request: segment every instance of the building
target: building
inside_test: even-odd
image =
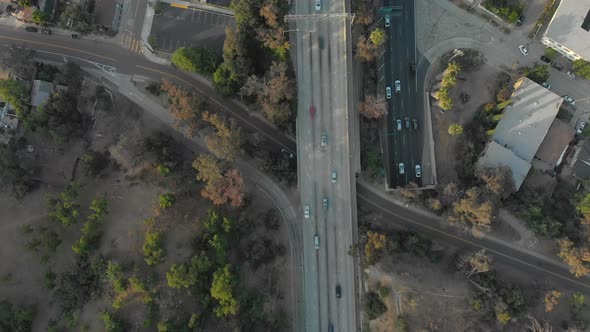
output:
[[[584,59],[590,62],[590,1],[586,0],[561,0],[561,1],[541,40],[543,44],[556,50],[571,60]]]
[[[546,171],[552,171],[561,164],[563,160],[570,143],[575,135],[575,129],[559,119],[555,119],[550,127],[548,132],[540,146],[533,160],[533,165],[537,170]]]
[[[494,168],[500,166],[506,166],[511,169],[516,191],[520,188],[530,168],[535,157],[543,163],[545,169],[554,169],[545,165],[557,164],[562,154],[573,135],[566,139],[561,137],[567,137],[569,130],[564,134],[560,132],[564,127],[560,124],[554,125],[555,119],[562,103],[563,98],[527,78],[522,78],[514,84],[514,91],[511,97],[512,103],[504,111],[503,116],[497,125],[495,131],[479,159],[476,166],[477,169],[486,168]],[[552,127],[554,132],[544,146],[540,149]],[[559,140],[555,144],[555,148],[550,140],[559,135]]]

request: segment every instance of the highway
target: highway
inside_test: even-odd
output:
[[[357,116],[352,106],[352,67],[350,41],[350,19],[341,16],[319,17],[296,21],[296,32],[298,96],[297,134],[299,185],[302,208],[310,207],[309,219],[302,210],[303,228],[303,247],[305,302],[305,331],[328,331],[330,326],[336,331],[356,331],[358,327],[358,293],[356,287],[356,262],[354,257],[348,254],[349,247],[356,241],[356,214],[355,177],[351,168],[352,156],[351,148],[352,116]],[[317,12],[312,1],[296,1],[296,14],[312,14],[345,13],[349,8],[346,2],[342,1],[322,1],[321,8]],[[341,296],[337,297],[337,286],[341,291]],[[316,236],[319,242],[317,248],[314,241]]]
[[[380,24],[387,34],[387,39],[385,47],[384,76],[385,87],[389,86],[392,90],[392,96],[388,103],[388,113],[386,122],[385,143],[385,162],[388,186],[392,188],[407,185],[410,181],[422,186],[422,178],[416,176],[415,165],[422,165],[423,131],[424,125],[422,109],[417,108],[416,102],[418,95],[415,70],[411,65],[416,64],[414,0],[385,0],[384,8],[381,12]],[[395,80],[400,80],[402,90],[398,93],[395,92]],[[385,27],[385,15],[390,16],[390,27]],[[400,163],[404,163],[404,175],[400,171]],[[413,120],[417,120],[417,129],[414,129]],[[401,123],[401,129],[397,126],[398,119]]]

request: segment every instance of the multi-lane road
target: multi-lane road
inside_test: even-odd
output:
[[[349,247],[356,241],[356,192],[354,172],[351,167],[352,159],[351,145],[352,119],[355,115],[352,105],[352,69],[350,41],[350,18],[331,14],[343,14],[349,10],[347,2],[343,0],[324,0],[318,10],[312,1],[296,1],[296,15],[316,14],[316,16],[296,20],[297,37],[298,116],[297,121],[299,188],[303,209],[309,209],[309,214],[302,211],[303,229],[303,242],[306,331],[356,331],[358,323],[357,309],[358,293],[356,287],[356,262],[354,257],[348,254]]]
[[[414,0],[386,0],[383,7],[380,11],[380,24],[387,34],[384,58],[384,89],[388,87],[391,89],[391,99],[388,99],[388,113],[386,122],[385,139],[385,161],[388,184],[391,188],[408,185],[411,181],[421,186],[422,178],[416,175],[416,164],[421,167],[424,123],[422,111],[416,107],[418,88],[416,82],[416,58],[415,35]],[[395,84],[399,79],[401,90],[397,94]],[[386,17],[389,17],[389,27],[386,26]],[[400,164],[403,164],[403,175],[401,169]]]

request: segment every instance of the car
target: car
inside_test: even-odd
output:
[[[323,147],[327,145],[327,139],[328,141],[327,132],[323,131],[325,132],[322,132],[321,141],[321,146]]]
[[[421,165],[417,164],[419,165],[415,165],[415,176],[418,178],[422,177],[421,176]]]
[[[51,35],[51,30],[49,29],[43,28],[39,31],[43,34]]]
[[[311,117],[313,118],[315,114],[315,107],[312,105],[309,110],[310,116]]]
[[[520,15],[516,23],[517,26],[521,26],[524,22],[525,21],[525,17],[524,15]]]
[[[332,323],[330,323],[328,327],[328,332],[334,332],[334,328]]]
[[[551,67],[552,67],[557,70],[559,71],[563,70],[563,66],[562,66],[559,64],[555,63],[551,63]]]
[[[542,85],[544,87],[547,89],[550,89],[551,85],[547,82],[543,82]]]
[[[565,74],[568,74],[566,75],[573,79],[575,79],[575,77],[576,77],[574,73],[570,71],[569,71]]]
[[[321,10],[321,0],[316,0],[315,3],[315,10],[317,11]]]
[[[402,123],[401,119],[397,119],[396,122],[397,126],[396,126],[398,131],[401,131],[402,129]]]
[[[304,215],[305,219],[309,219],[310,217],[310,207],[309,205],[305,205],[304,210]]]
[[[550,59],[545,56],[541,56],[540,58],[543,62],[550,63],[551,61]]]
[[[523,45],[519,45],[518,47],[521,53],[525,56],[529,55],[528,54],[528,49]]]
[[[413,74],[416,70],[416,64],[412,62],[409,66],[410,66],[410,70]]]
[[[413,123],[413,129],[416,130],[418,129],[418,123],[417,119],[413,119],[412,121]]]
[[[36,32],[39,30],[36,27],[28,26],[24,29],[28,32]]]
[[[387,99],[391,99],[391,87],[387,86],[386,89],[386,95]]]
[[[79,39],[79,35],[77,34],[72,34],[71,37],[73,39]]]
[[[314,248],[317,250],[319,250],[319,237],[320,236],[316,235],[314,237]]]
[[[390,27],[390,17],[391,16],[387,15],[385,17],[385,27]]]
[[[411,126],[411,122],[409,117],[406,117],[405,120],[405,125],[406,129],[410,129]]]
[[[333,171],[332,172],[331,179],[332,183],[336,183],[337,178],[337,174],[335,170]]]
[[[400,93],[401,91],[401,84],[400,80],[396,80],[395,83],[395,91],[396,93]]]
[[[569,103],[569,104],[573,106],[574,104],[575,106],[575,99],[573,97],[566,95],[565,97],[564,95],[564,100]]]
[[[337,298],[341,298],[341,287],[342,286],[338,285],[336,287],[336,296]]]
[[[578,134],[582,134],[583,131],[585,127],[585,121],[584,123],[583,121],[579,123],[577,127],[576,131]]]
[[[399,163],[398,168],[399,166],[399,174],[403,174],[401,175],[405,174],[405,167],[403,163]]]
[[[322,201],[323,205],[324,208],[328,208],[328,206],[329,202],[327,197],[324,197]]]

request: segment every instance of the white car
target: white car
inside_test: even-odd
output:
[[[574,73],[570,71],[569,71],[566,73],[570,78],[575,79],[575,77],[576,77]]]
[[[421,176],[421,167],[420,165],[416,165],[415,168],[415,176],[418,178],[422,177]]]
[[[323,206],[324,208],[328,208],[328,203],[329,205],[328,198],[326,197],[322,199]]]
[[[396,122],[396,126],[398,131],[401,131],[402,129],[402,123],[401,119],[397,119]]]
[[[584,123],[583,121],[579,123],[576,130],[577,133],[580,134],[582,133],[585,127],[585,121]]]
[[[324,147],[327,145],[327,140],[328,140],[327,136],[327,132],[323,131],[325,132],[322,132],[321,141],[321,146]]]
[[[386,89],[386,95],[387,99],[391,99],[391,87],[387,86]]]
[[[336,183],[337,178],[337,174],[336,171],[332,171],[331,179],[332,183]]]
[[[399,174],[403,175],[404,173],[405,175],[405,167],[403,163],[399,163]]]
[[[543,82],[542,85],[544,87],[547,89],[550,89],[551,85],[547,82]]]
[[[564,95],[564,100],[573,106],[574,104],[575,106],[575,99],[572,97],[568,95],[566,95],[565,97]]]
[[[391,16],[387,15],[385,17],[385,27],[390,27],[390,17]]]
[[[519,45],[519,47],[518,47],[521,53],[526,56],[528,55],[528,49],[523,45]]]
[[[401,91],[401,84],[400,80],[396,80],[395,83],[395,91],[396,93],[400,93]]]
[[[317,250],[319,250],[319,237],[320,236],[316,235],[314,237],[314,248]]]
[[[316,0],[315,3],[315,10],[317,11],[321,10],[321,0]]]
[[[310,209],[309,205],[306,205],[304,208],[304,215],[305,219],[309,219],[310,217]]]

